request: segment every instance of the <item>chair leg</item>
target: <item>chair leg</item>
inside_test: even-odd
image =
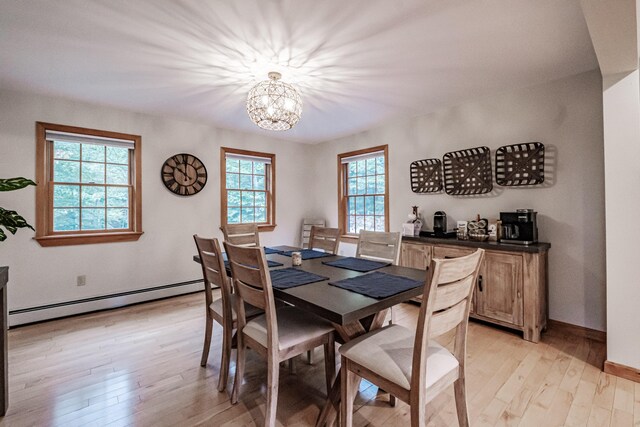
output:
[[[393,306],[391,307],[390,308],[390,316],[389,325],[396,324],[397,324],[395,311]]]
[[[467,405],[466,398],[466,391],[464,375],[459,378],[454,383],[454,391],[456,407],[459,424],[462,427],[468,427],[469,425]]]
[[[222,392],[226,389],[229,373],[229,369],[231,352],[232,332],[232,328],[223,326],[223,340],[221,353],[221,360],[219,378],[218,387],[218,391]]]
[[[201,363],[200,363],[202,367],[206,366],[208,359],[209,352],[211,343],[212,332],[213,326],[213,318],[207,315],[205,322],[205,331],[204,344],[201,359]]]
[[[278,394],[279,370],[279,363],[273,355],[268,355],[268,367],[267,398],[266,406],[265,421],[264,423],[265,427],[275,426]]]
[[[351,427],[353,420],[353,402],[354,398],[353,394],[352,385],[355,384],[354,378],[355,374],[349,370],[348,361],[344,356],[341,359],[341,392],[340,423],[340,427]]]
[[[238,400],[239,392],[243,379],[243,375],[245,360],[245,350],[244,343],[242,337],[242,332],[239,332],[236,334],[238,342],[237,344],[236,361],[236,370],[234,378],[234,383],[231,398],[231,404],[237,404]]]
[[[416,395],[418,392],[417,390],[410,398],[410,423],[411,427],[423,427],[426,422],[426,408],[425,410],[426,403],[424,398]]]
[[[390,394],[389,397],[389,403],[391,407],[395,407],[396,405],[396,397],[394,395]]]
[[[332,335],[328,342],[324,346],[325,368],[326,383],[327,389],[327,394],[329,394],[331,390],[335,376],[335,342]]]

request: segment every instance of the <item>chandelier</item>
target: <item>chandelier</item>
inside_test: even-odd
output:
[[[268,73],[269,80],[263,81],[254,86],[249,92],[247,99],[247,111],[251,120],[262,129],[279,131],[291,129],[300,119],[302,108],[302,100],[297,90],[292,86],[279,80],[281,78],[281,74],[277,72]]]

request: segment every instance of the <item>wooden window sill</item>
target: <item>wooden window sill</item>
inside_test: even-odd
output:
[[[277,225],[275,224],[265,224],[261,225],[258,225],[258,231],[261,232],[269,232],[274,231]],[[222,226],[220,226],[219,229],[222,230]]]
[[[86,234],[77,234],[57,235],[34,237],[35,240],[43,247],[91,244],[103,243],[122,242],[136,241],[142,236],[143,232],[134,231],[136,232],[117,232]]]

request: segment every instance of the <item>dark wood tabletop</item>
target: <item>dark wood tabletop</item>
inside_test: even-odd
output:
[[[330,278],[326,281],[313,283],[282,290],[274,288],[274,297],[294,305],[301,309],[311,312],[339,325],[346,325],[375,314],[383,310],[422,294],[423,285],[386,298],[378,299],[369,297],[328,284],[328,282],[369,274],[325,265],[323,262],[344,258],[340,256],[327,256],[303,261],[301,266],[297,268]],[[377,270],[389,274],[410,278],[424,283],[428,271],[398,266],[388,266]],[[291,257],[277,254],[268,254],[265,258],[284,264],[271,269],[292,267]],[[282,250],[294,250],[299,248],[278,246]],[[193,261],[200,262],[199,258],[196,254]]]

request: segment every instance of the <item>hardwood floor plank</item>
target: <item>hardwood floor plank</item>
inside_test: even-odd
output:
[[[603,408],[599,406],[592,406],[587,423],[587,427],[607,427],[610,425],[611,415],[611,411]]]
[[[0,421],[0,426],[214,426],[261,425],[265,410],[266,362],[253,352],[247,354],[246,372],[239,404],[232,406],[228,393],[217,391],[221,336],[221,328],[214,328],[209,359],[206,368],[199,367],[204,327],[204,297],[199,293],[160,301],[16,328],[9,331],[10,401],[9,412]],[[469,328],[467,364],[467,394],[471,425],[475,426],[626,425],[640,425],[640,385],[605,374],[599,368],[604,361],[605,347],[602,343],[552,330],[544,334],[539,345],[524,341],[519,334],[471,321]],[[311,366],[298,358],[294,375],[281,368],[277,425],[296,426],[313,425],[326,396],[322,352],[316,350],[316,362]],[[390,408],[387,395],[368,382],[362,380],[354,405],[354,426],[405,426],[409,424],[409,408],[403,401]],[[428,426],[458,426],[452,390],[447,390],[427,405]],[[415,329],[418,306],[404,303],[395,310],[397,323]],[[235,373],[235,352],[232,356],[229,389]],[[445,335],[439,342],[451,346],[451,337]]]

